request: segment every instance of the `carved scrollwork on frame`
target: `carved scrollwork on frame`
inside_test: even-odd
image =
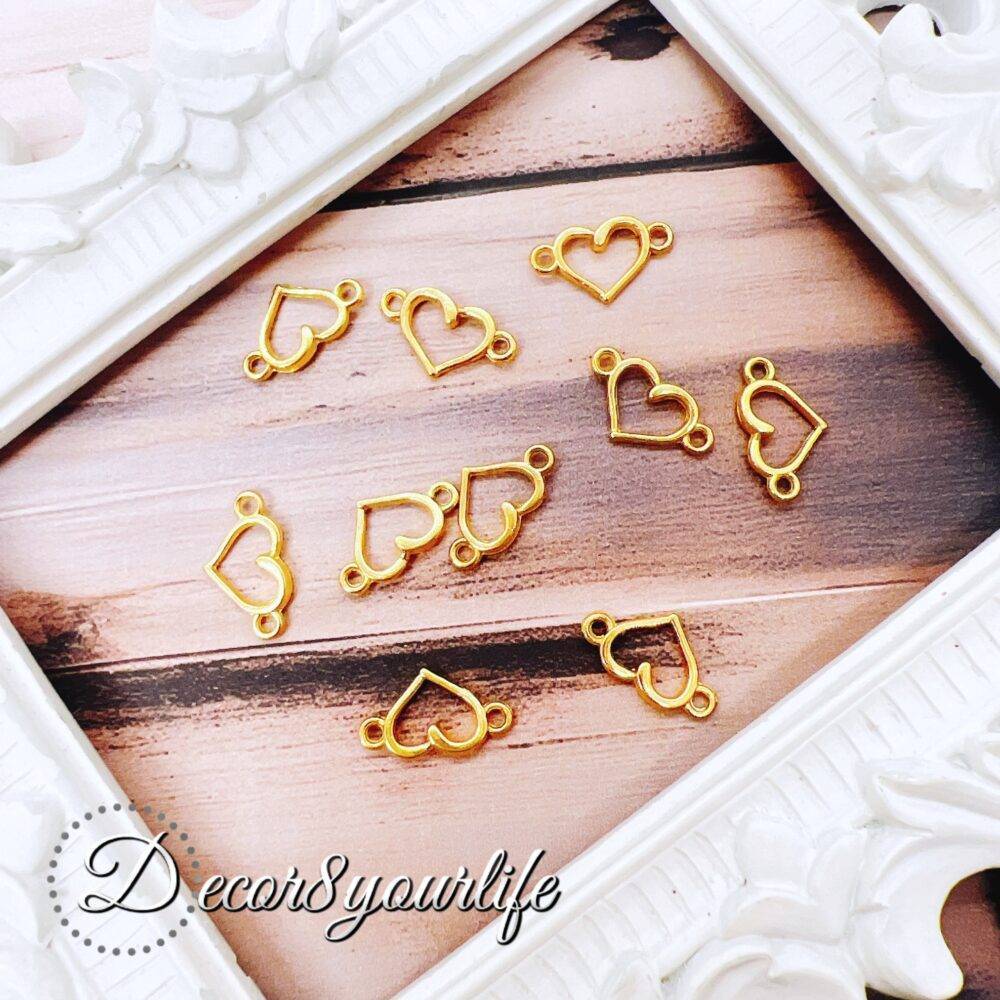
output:
[[[998,718],[988,732],[972,739],[948,761],[913,759],[871,762],[863,767],[863,791],[872,812],[866,821],[833,829],[815,841],[799,825],[758,812],[746,813],[735,835],[735,855],[741,882],[722,905],[718,933],[652,991],[635,985],[650,982],[654,970],[637,955],[623,956],[608,984],[608,995],[683,1000],[813,1000],[865,1000],[867,985],[892,996],[929,1000],[955,995],[962,989],[963,977],[940,933],[938,915],[953,885],[968,875],[1000,864],[1000,735]]]
[[[878,131],[869,148],[868,169],[873,181],[890,188],[907,188],[926,180],[939,196],[954,203],[986,205],[1000,197],[1000,6],[987,0],[960,3],[934,0],[925,4],[908,3],[890,20],[879,41],[878,55],[885,78],[874,108]],[[880,7],[880,0],[864,6]]]
[[[0,118],[0,269],[24,256],[71,251],[82,243],[101,197],[113,196],[123,183],[141,184],[144,179],[178,168],[215,180],[231,179],[242,169],[246,153],[241,124],[300,81],[319,75],[330,65],[337,49],[342,20],[359,18],[379,0],[359,0],[338,6],[307,0],[262,0],[240,16],[222,21],[202,13],[187,0],[157,0],[153,17],[153,69],[143,72],[119,63],[88,60],[70,70],[69,82],[85,109],[85,131],[75,145],[60,155],[34,163],[13,129]]]
[[[122,980],[124,957],[68,929],[81,884],[76,877],[86,870],[83,860],[102,836],[127,837],[142,828],[138,809],[126,807],[127,798],[88,746],[5,615],[0,610],[0,994],[7,1000],[96,1000],[121,994],[114,985]],[[169,981],[172,996],[217,1000],[260,1000],[260,992],[237,967],[233,954],[221,940],[199,935],[178,935],[149,966],[126,971],[132,992],[148,993]],[[156,926],[157,914],[117,912],[111,918],[101,917],[102,927],[118,941],[135,939],[135,931]]]
[[[532,947],[481,974],[485,947],[473,940],[402,996],[416,1000],[461,978],[471,997],[481,985],[501,1000],[562,993],[586,1000],[866,1000],[866,987],[909,1000],[942,1000],[959,992],[963,978],[940,933],[939,912],[955,883],[1000,863],[1000,541],[998,534],[944,575],[927,591],[833,662],[784,703],[775,707],[573,863],[575,915],[535,931]]]

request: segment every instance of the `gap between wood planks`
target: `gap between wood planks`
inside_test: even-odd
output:
[[[613,5],[443,123],[321,210],[325,212],[474,195],[489,192],[676,171],[702,171],[790,162],[793,157],[730,89],[717,79],[691,47],[647,0],[627,0]],[[603,98],[609,88],[616,96],[610,104]],[[661,92],[663,100],[650,99],[651,90]]]
[[[333,212],[472,196],[516,189],[559,185],[622,177],[642,176],[676,172],[697,172],[721,170],[737,167],[765,166],[793,162],[793,156],[775,139],[732,151],[649,160],[526,172],[462,180],[442,180],[414,186],[371,191],[352,189],[322,208],[320,212]]]
[[[318,637],[313,639],[209,648],[189,653],[174,653],[135,658],[112,659],[62,665],[46,665],[45,670],[50,679],[62,674],[108,671],[152,669],[163,662],[175,666],[225,657],[284,656],[322,646],[340,647],[363,646],[367,640],[381,647],[387,647],[425,641],[438,637],[458,639],[487,628],[500,629],[496,634],[513,632],[528,624],[533,631],[575,628],[580,624],[575,617],[551,615],[540,617],[520,617],[482,620],[458,626],[408,629],[396,632],[362,632],[335,637]],[[686,601],[673,604],[673,609],[682,613],[704,608],[713,609],[809,599],[826,596],[872,592],[900,586],[925,586],[937,575],[932,572],[863,583],[848,583],[786,592]],[[33,655],[44,661],[33,647]]]

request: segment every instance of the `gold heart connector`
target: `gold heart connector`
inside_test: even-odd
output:
[[[591,644],[598,647],[602,666],[616,680],[634,683],[639,694],[647,703],[664,710],[682,708],[695,718],[705,718],[713,712],[717,704],[717,696],[713,689],[699,683],[697,662],[679,615],[675,613],[645,617],[619,622],[606,612],[596,612],[587,616],[581,624],[583,636]],[[676,636],[687,675],[681,690],[674,696],[663,695],[654,684],[651,664],[644,660],[635,671],[624,666],[616,659],[613,649],[614,642],[629,631],[658,628],[672,628]]]
[[[651,256],[658,256],[672,249],[674,238],[673,230],[665,223],[657,222],[648,225],[633,216],[618,216],[607,220],[595,230],[583,227],[570,227],[562,231],[551,244],[539,245],[532,250],[530,260],[532,267],[541,274],[556,273],[606,305],[611,303],[645,266]],[[638,251],[636,257],[622,275],[609,288],[603,288],[580,273],[566,261],[565,252],[568,245],[580,241],[587,241],[595,253],[604,253],[616,232],[629,232],[638,240]]]
[[[612,441],[660,446],[679,444],[690,453],[698,455],[706,453],[714,446],[714,432],[706,425],[699,422],[699,406],[691,394],[679,386],[662,381],[656,367],[647,360],[635,357],[624,358],[616,348],[604,347],[595,352],[591,359],[592,370],[599,377],[607,380],[607,403],[610,419],[610,436]],[[680,427],[668,434],[654,434],[630,432],[622,429],[618,389],[621,376],[633,369],[644,374],[651,384],[646,399],[650,405],[670,401],[679,404],[685,417]]]
[[[795,391],[775,377],[776,371],[774,364],[766,357],[752,357],[745,364],[743,370],[745,385],[737,398],[736,409],[739,423],[748,435],[746,457],[752,469],[766,480],[769,494],[775,501],[784,502],[793,500],[801,492],[801,483],[797,473],[828,425]],[[775,432],[775,427],[755,414],[752,407],[754,397],[761,394],[771,394],[785,400],[811,424],[812,428],[795,455],[782,466],[772,466],[763,458],[762,450],[765,439]]]
[[[284,611],[292,596],[294,587],[291,571],[282,557],[283,535],[281,528],[266,512],[263,500],[257,492],[247,491],[237,496],[234,506],[238,522],[224,540],[211,561],[204,566],[205,573],[244,611],[253,615],[253,630],[260,639],[272,639],[284,631],[287,621]],[[252,601],[221,571],[222,564],[240,537],[255,526],[263,528],[269,535],[270,547],[267,553],[256,556],[256,564],[276,580],[277,589],[273,597],[266,601]]]
[[[511,360],[517,352],[517,343],[510,334],[497,329],[493,316],[485,310],[472,306],[459,307],[449,295],[433,287],[422,287],[409,292],[395,287],[386,291],[381,300],[382,313],[391,321],[399,323],[404,336],[419,361],[429,376],[436,378],[455,368],[485,358],[492,363],[503,363]],[[447,327],[454,329],[466,322],[476,323],[483,328],[482,338],[473,349],[438,364],[433,362],[415,332],[413,324],[415,311],[424,303],[433,303],[441,307]]]
[[[489,736],[502,734],[509,730],[513,721],[513,712],[507,704],[496,702],[484,704],[470,691],[423,667],[408,687],[384,717],[376,716],[366,719],[360,726],[360,741],[366,749],[375,750],[383,747],[402,758],[414,758],[434,749],[449,753],[467,752],[481,745]],[[424,740],[415,744],[402,744],[396,736],[395,727],[400,715],[425,682],[436,685],[458,698],[473,711],[475,719],[475,731],[464,740],[455,740],[445,735],[435,722],[429,726]],[[491,715],[498,721],[490,722]]]
[[[442,482],[434,485],[427,493],[408,492],[359,501],[356,510],[354,553],[354,562],[345,566],[340,575],[340,583],[345,592],[352,595],[364,594],[374,583],[388,582],[402,574],[413,555],[427,550],[439,541],[444,531],[444,515],[450,512],[459,500],[459,492],[452,483]],[[388,508],[413,506],[429,515],[431,522],[429,528],[419,536],[400,535],[394,540],[398,556],[387,566],[380,569],[373,566],[367,551],[368,519],[371,512]]]
[[[362,304],[365,294],[360,283],[352,278],[339,283],[334,290],[307,288],[279,284],[275,286],[260,330],[258,350],[246,355],[243,366],[245,375],[252,380],[261,381],[268,379],[276,372],[287,373],[298,371],[310,362],[321,344],[326,344],[342,336],[349,326],[352,308]],[[307,324],[300,328],[300,345],[290,355],[282,356],[276,352],[272,339],[274,327],[283,302],[289,299],[313,299],[327,302],[336,309],[336,319],[326,329],[319,331]]]
[[[536,445],[527,450],[522,461],[513,461],[477,467],[467,467],[462,470],[458,504],[458,524],[461,535],[451,546],[450,557],[455,568],[464,569],[476,566],[483,557],[500,553],[511,546],[519,533],[523,517],[538,507],[544,499],[545,488],[544,475],[552,469],[555,460],[552,450],[544,445]],[[475,532],[471,524],[472,492],[473,484],[478,478],[512,475],[520,475],[529,481],[532,492],[527,499],[516,503],[505,499],[500,506],[503,525],[501,533],[493,539],[484,539]]]

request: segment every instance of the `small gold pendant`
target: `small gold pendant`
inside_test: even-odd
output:
[[[284,611],[293,594],[293,579],[290,569],[282,557],[283,535],[281,528],[266,512],[261,495],[248,490],[237,497],[234,506],[238,522],[223,541],[212,560],[204,566],[205,573],[244,611],[253,615],[253,630],[260,639],[272,639],[283,631],[287,623]],[[255,526],[263,528],[270,536],[270,547],[267,552],[256,557],[256,565],[273,577],[277,584],[275,595],[268,601],[252,601],[222,572],[222,564],[240,537]]]
[[[776,370],[774,364],[766,357],[752,357],[745,363],[743,373],[746,384],[737,398],[736,406],[739,423],[748,436],[746,455],[751,468],[766,480],[769,494],[776,501],[787,502],[796,498],[801,490],[801,482],[797,473],[828,426],[827,422],[821,417],[789,386],[775,378]],[[754,413],[752,406],[753,398],[760,394],[772,394],[785,400],[811,424],[812,428],[795,455],[784,465],[774,467],[763,458],[762,449],[767,438],[775,432],[774,426]]]
[[[508,731],[513,723],[513,712],[509,706],[500,702],[493,702],[483,705],[472,692],[423,667],[408,687],[384,717],[376,716],[366,719],[360,726],[360,741],[366,749],[374,750],[384,748],[403,758],[415,758],[433,749],[449,753],[462,753],[478,748],[490,735],[499,735]],[[472,734],[463,740],[457,740],[447,736],[435,722],[427,728],[425,739],[415,744],[404,744],[396,737],[395,726],[401,714],[425,682],[439,687],[456,697],[472,710],[475,720],[475,728]],[[491,716],[498,719],[494,722],[489,721]]]
[[[581,626],[584,639],[598,647],[602,667],[616,680],[633,683],[641,697],[648,703],[663,710],[682,708],[695,718],[705,718],[713,712],[717,704],[717,696],[714,690],[700,683],[697,662],[679,615],[675,613],[658,616],[649,616],[618,622],[609,614],[596,611],[585,618]],[[622,665],[615,656],[613,646],[617,639],[633,630],[671,628],[677,639],[686,672],[686,680],[679,692],[673,696],[664,695],[655,686],[652,674],[652,665],[646,660],[634,671]]]
[[[690,453],[698,455],[706,453],[713,447],[714,435],[710,427],[699,422],[700,415],[699,406],[691,394],[679,386],[662,381],[656,367],[647,360],[635,357],[624,358],[615,348],[605,347],[595,352],[591,360],[593,372],[599,377],[607,380],[607,403],[610,419],[610,436],[612,441],[659,446],[679,444]],[[624,430],[621,422],[619,393],[619,380],[631,370],[641,372],[651,384],[645,400],[650,404],[673,402],[679,404],[684,414],[684,419],[678,428],[667,434],[636,433]]]
[[[388,289],[381,298],[381,311],[390,321],[399,323],[403,334],[413,352],[428,375],[437,378],[449,371],[484,358],[493,364],[511,361],[517,352],[517,343],[511,335],[497,328],[494,318],[485,310],[472,306],[459,307],[449,295],[433,287],[422,287],[409,292],[396,288]],[[482,327],[483,333],[477,345],[470,350],[438,364],[432,361],[413,327],[414,315],[419,306],[426,303],[433,303],[440,307],[446,324],[452,330],[470,321]]]
[[[339,283],[333,291],[284,285],[275,286],[260,330],[258,350],[247,355],[243,366],[245,375],[255,381],[264,381],[277,372],[289,373],[298,371],[310,362],[321,344],[326,344],[342,336],[349,326],[352,309],[364,301],[364,292],[360,283],[351,278]],[[272,340],[275,323],[283,302],[288,299],[314,299],[329,303],[336,311],[334,322],[321,332],[306,324],[300,328],[300,346],[289,355],[282,356],[277,353]]]
[[[570,227],[562,231],[551,244],[539,245],[532,250],[530,260],[532,267],[541,274],[556,273],[604,304],[610,304],[634,279],[645,266],[651,256],[658,256],[672,249],[674,238],[673,231],[669,225],[659,222],[648,225],[633,216],[618,216],[607,220],[595,230],[584,227]],[[587,242],[593,252],[601,254],[606,251],[614,234],[620,232],[630,232],[638,242],[637,255],[622,275],[609,288],[604,288],[584,276],[565,260],[566,247],[575,242]]]
[[[454,508],[459,499],[458,489],[450,482],[440,482],[425,493],[409,492],[359,501],[356,508],[354,562],[345,566],[340,575],[340,582],[345,593],[359,595],[367,592],[373,583],[383,583],[394,579],[403,573],[413,555],[427,550],[439,541],[444,531],[445,523],[444,516]],[[373,511],[406,506],[416,507],[430,517],[430,525],[424,533],[418,536],[400,535],[394,540],[398,556],[387,566],[378,569],[372,564],[368,555],[368,518]]]
[[[522,461],[513,461],[477,467],[467,467],[462,471],[458,503],[458,524],[461,535],[451,546],[450,557],[455,568],[466,569],[476,566],[483,557],[500,553],[511,546],[519,533],[523,517],[538,507],[544,499],[545,487],[544,475],[552,469],[555,460],[552,450],[544,445],[537,445],[527,450]],[[522,476],[530,484],[532,491],[527,499],[516,503],[505,499],[501,505],[503,528],[499,535],[491,539],[484,539],[474,531],[471,521],[473,485],[478,478],[512,475]]]

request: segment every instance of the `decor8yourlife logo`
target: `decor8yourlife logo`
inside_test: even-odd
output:
[[[196,892],[204,879],[192,837],[177,821],[151,806],[116,803],[94,806],[66,824],[51,847],[45,874],[45,892],[59,931],[96,955],[129,958],[148,956],[184,933],[198,905],[183,883],[187,882]],[[124,818],[135,813],[132,823]]]
[[[324,937],[332,944],[350,939],[371,917],[384,912],[413,911],[431,914],[452,908],[498,914],[497,942],[505,946],[518,936],[526,913],[551,911],[562,895],[557,876],[539,871],[546,851],[536,848],[519,868],[504,849],[495,850],[477,875],[462,865],[453,875],[355,874],[346,855],[332,852],[316,862],[311,872],[301,872],[293,864],[280,874],[207,874],[191,834],[166,813],[149,806],[115,803],[89,809],[59,832],[45,871],[45,892],[59,931],[100,958],[143,959],[166,947],[189,926],[197,910],[238,912],[287,910],[293,913],[328,914]]]

